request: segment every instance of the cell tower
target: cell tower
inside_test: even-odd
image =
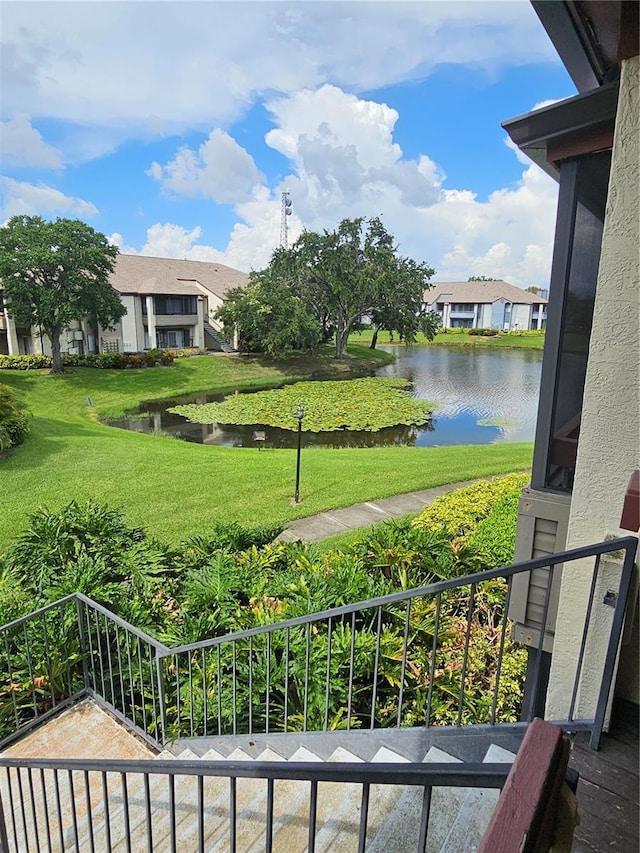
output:
[[[289,196],[289,192],[284,191],[281,196],[281,220],[280,243],[280,247],[284,249],[288,249],[288,234],[287,217],[291,215],[292,211],[292,202]]]

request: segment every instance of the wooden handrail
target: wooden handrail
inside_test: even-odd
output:
[[[569,742],[559,727],[536,718],[529,726],[523,740],[479,849],[479,853],[548,853],[553,844],[561,790],[565,779],[569,755]]]

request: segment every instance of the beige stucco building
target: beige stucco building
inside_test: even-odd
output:
[[[73,354],[112,351],[133,353],[155,348],[177,348],[220,349],[220,339],[217,334],[222,328],[214,316],[229,289],[246,286],[248,274],[218,263],[118,254],[114,271],[110,278],[111,285],[118,292],[127,312],[113,328],[95,330],[85,321],[73,323],[61,336],[62,353]],[[35,329],[17,327],[5,309],[0,310],[0,354],[51,353],[50,342]]]
[[[501,331],[534,330],[545,329],[547,316],[547,299],[543,296],[529,292],[502,280],[460,282],[436,282],[425,294],[425,304],[428,310],[436,312],[440,317],[443,328],[478,328],[497,329]]]
[[[531,485],[521,498],[516,559],[525,559],[637,532],[640,524],[637,496],[630,482],[640,467],[640,305],[639,234],[640,200],[638,5],[634,3],[532,3],[580,92],[577,96],[505,123],[512,140],[559,182],[559,198],[539,410]],[[544,649],[548,656],[548,683],[540,698],[549,719],[565,719],[571,699],[568,685],[573,684],[589,592],[583,569],[578,563],[554,579],[554,596],[544,628]],[[620,570],[614,559],[601,566],[584,656],[586,661],[576,698],[578,715],[592,716],[599,690],[604,652],[612,618],[609,591]],[[637,591],[632,592],[615,674],[615,696],[636,704],[640,702]],[[534,645],[540,635],[539,578],[525,576],[514,591],[511,612],[519,638]]]

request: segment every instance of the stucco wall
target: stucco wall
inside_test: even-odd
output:
[[[619,527],[624,494],[632,471],[640,466],[640,382],[640,272],[639,265],[640,157],[638,131],[639,58],[623,62],[609,189],[585,389],[579,447],[568,534],[568,548],[603,540],[610,535],[629,535]],[[567,688],[573,681],[579,640],[587,593],[583,566],[564,570],[548,696],[546,709],[551,717],[565,717],[568,704]],[[600,593],[596,598],[594,619],[597,626],[587,648],[588,669],[581,683],[577,712],[586,716],[593,715],[604,651],[604,641],[613,611],[604,605]],[[636,678],[635,686],[620,684],[617,691],[638,702]],[[638,647],[632,643],[623,649],[625,656],[635,658],[635,672],[638,666]],[[631,664],[627,658],[621,672]]]

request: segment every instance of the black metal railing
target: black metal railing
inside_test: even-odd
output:
[[[172,649],[168,648],[78,592],[0,628],[0,745],[85,694],[94,697],[156,746],[182,736],[413,726],[495,724],[534,718],[536,688],[529,708],[520,708],[525,649],[513,642],[507,617],[512,577],[541,568],[548,568],[542,625],[550,608],[553,574],[563,565],[576,562],[589,592],[572,679],[567,684],[567,714],[559,723],[570,729],[587,728],[596,747],[602,728],[620,639],[637,541],[628,537],[397,593]],[[607,575],[609,635],[599,677],[600,693],[588,712],[576,704],[594,623],[594,608],[599,606],[601,559],[606,554],[620,557],[616,580]],[[534,656],[533,681],[539,683],[543,650],[542,631],[536,648],[527,652]],[[590,659],[589,681],[594,684],[593,663]]]
[[[510,764],[375,764],[304,762],[186,761],[155,760],[129,761],[10,759],[0,757],[0,852],[23,853],[45,850],[136,850],[162,851],[219,849],[274,849],[306,849],[311,853],[322,844],[323,825],[346,803],[339,817],[339,830],[350,835],[349,849],[363,850],[380,828],[380,820],[406,788],[414,792],[415,806],[403,809],[395,833],[402,832],[406,850],[426,850],[433,790],[439,788],[503,788]],[[251,780],[250,784],[236,785],[240,778]],[[286,842],[276,836],[284,829]]]

